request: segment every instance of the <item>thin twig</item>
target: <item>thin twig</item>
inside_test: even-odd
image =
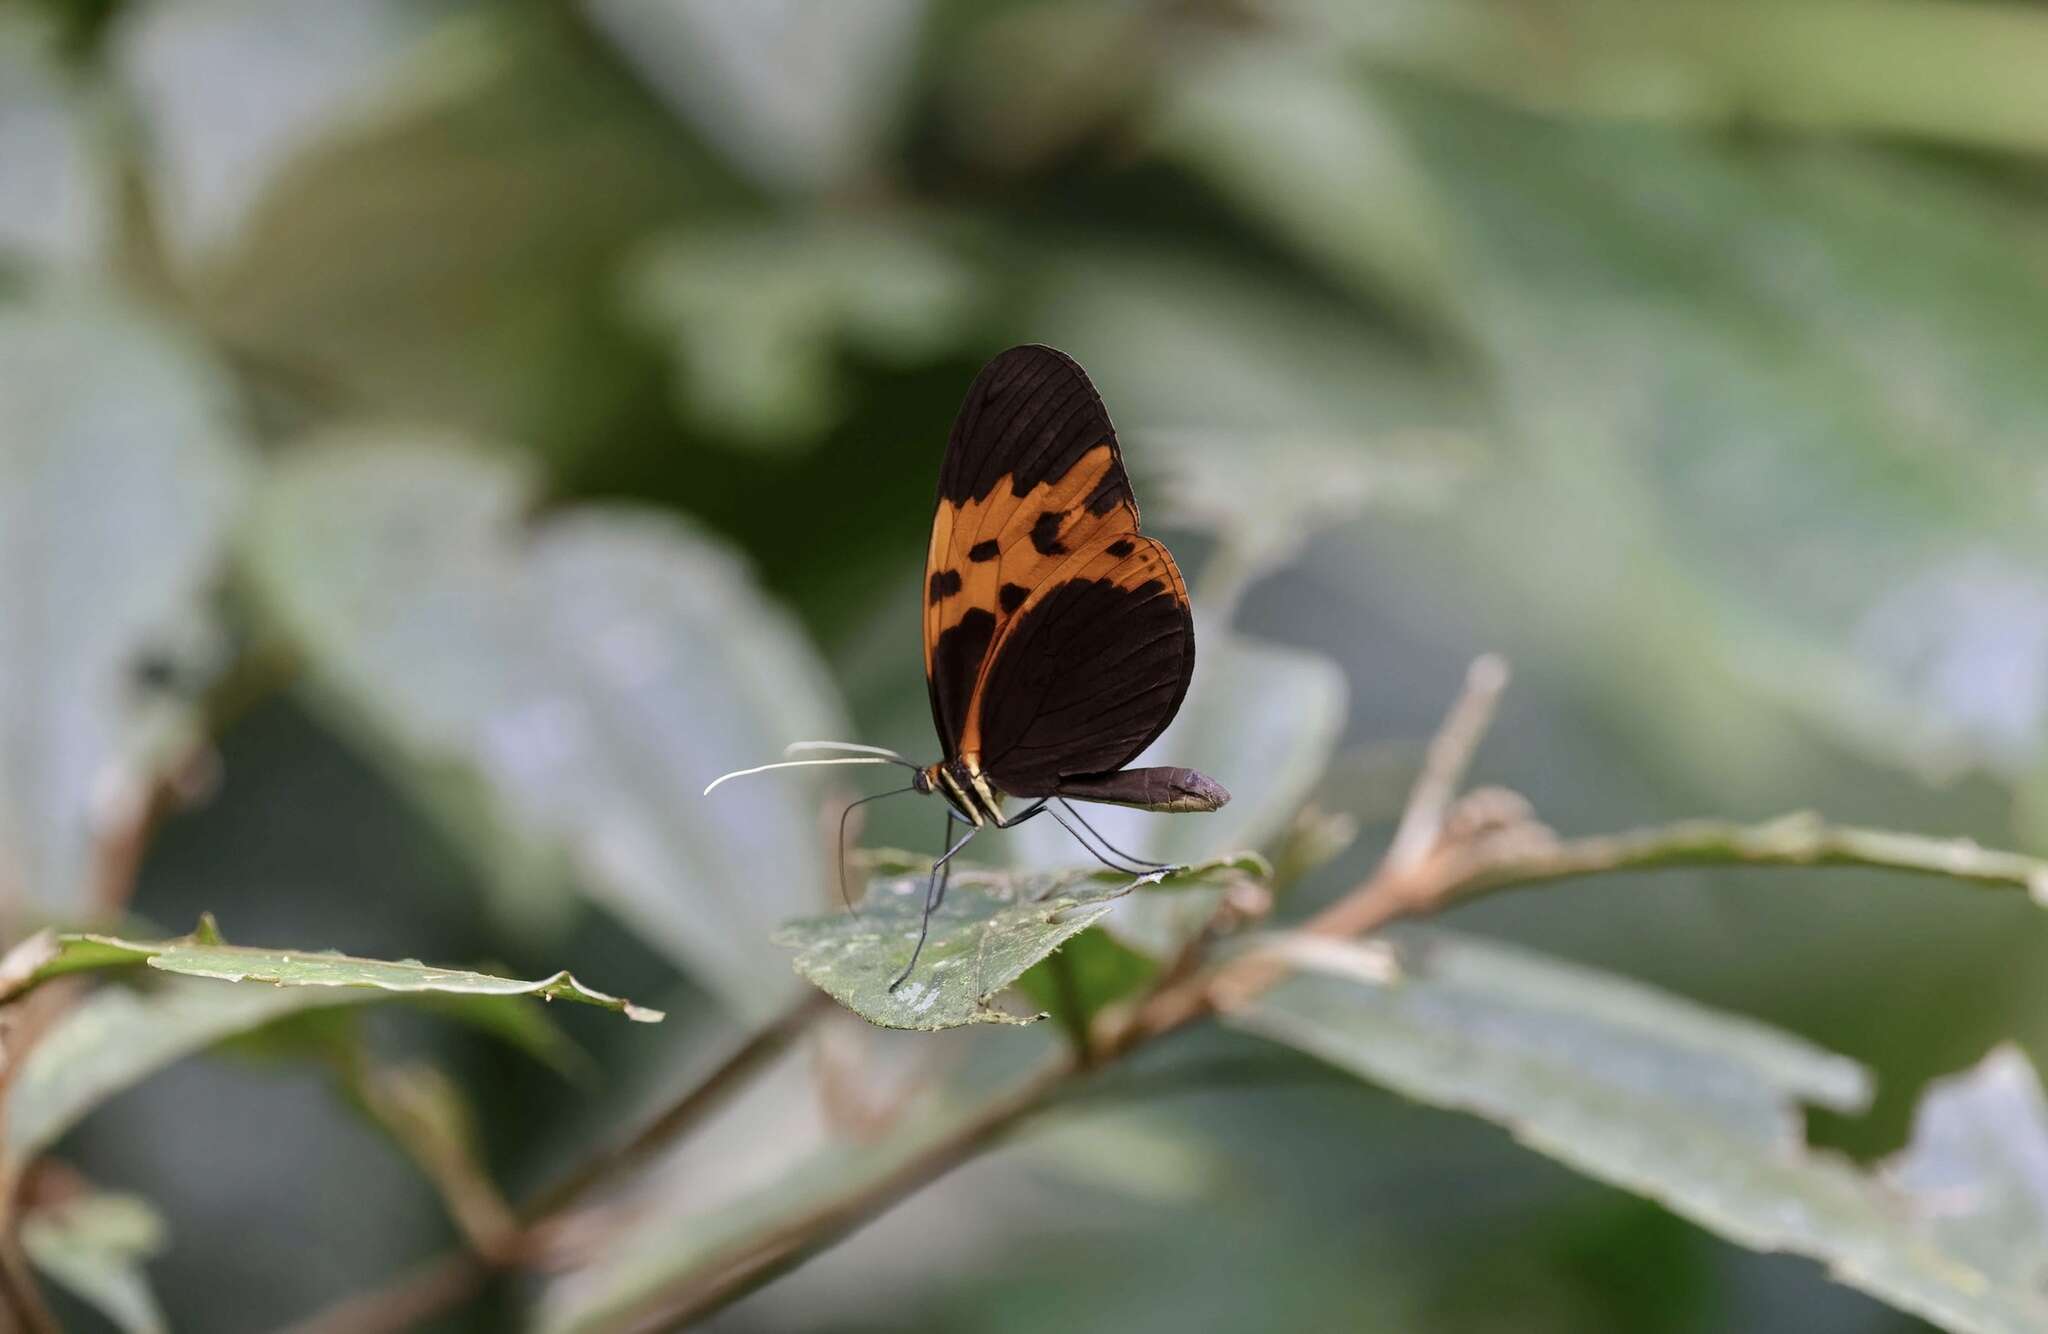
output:
[[[491,1272],[470,1252],[450,1252],[422,1263],[391,1284],[343,1299],[304,1322],[289,1327],[289,1334],[361,1334],[366,1331],[408,1331],[474,1298]]]
[[[669,1289],[614,1328],[639,1334],[679,1329],[727,1305],[841,1239],[910,1194],[999,1142],[1023,1120],[1049,1103],[1085,1069],[1074,1052],[1063,1051],[986,1103],[972,1116],[893,1171],[834,1197],[705,1261],[695,1281]]]
[[[1800,812],[1756,825],[1701,819],[1610,835],[1571,839],[1546,850],[1480,857],[1460,873],[1457,889],[1461,897],[1508,886],[1533,885],[1569,877],[1629,870],[1727,865],[1851,866],[1937,876],[1986,886],[2022,888],[2038,900],[2048,901],[2048,860],[1982,847],[1969,839],[1944,839],[1862,827],[1830,825],[1812,812]]]
[[[530,1224],[577,1201],[599,1185],[615,1180],[645,1161],[715,1111],[777,1057],[816,1020],[832,1011],[832,1002],[823,992],[811,990],[770,1024],[755,1033],[625,1142],[594,1154],[521,1206],[520,1216]]]
[[[1382,862],[1387,866],[1411,866],[1426,856],[1439,839],[1445,818],[1459,791],[1476,750],[1490,726],[1500,698],[1510,679],[1507,665],[1503,658],[1489,653],[1474,660],[1467,670],[1463,691],[1432,740],[1394,836]]]
[[[45,1303],[17,1236],[11,1233],[0,1238],[0,1316],[5,1322],[0,1328],[11,1334],[57,1334],[61,1328]]]
[[[726,1102],[833,1006],[825,993],[811,990],[774,1021],[754,1033],[627,1140],[598,1151],[524,1203],[517,1212],[523,1233],[485,1255],[454,1251],[424,1263],[387,1286],[350,1297],[289,1327],[289,1334],[396,1334],[473,1297],[492,1268],[523,1258],[535,1248],[532,1241],[593,1190],[618,1179],[689,1130]]]

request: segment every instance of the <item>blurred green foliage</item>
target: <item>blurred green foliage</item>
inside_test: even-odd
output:
[[[661,1030],[550,1011],[595,1060],[597,1097],[474,1030],[365,1006],[364,1040],[390,1060],[430,1059],[469,1095],[484,1167],[512,1187],[542,1180],[799,988],[769,930],[834,902],[823,826],[845,785],[760,781],[701,802],[703,782],[801,737],[842,735],[932,755],[916,647],[922,557],[938,450],[973,369],[1009,342],[1052,342],[1088,366],[1117,421],[1140,498],[1191,574],[1204,665],[1168,758],[1214,771],[1239,797],[1211,822],[1130,817],[1104,831],[1157,856],[1279,848],[1308,798],[1362,836],[1289,887],[1292,921],[1358,880],[1390,832],[1387,801],[1478,650],[1503,649],[1519,675],[1478,769],[1571,833],[1712,813],[1748,821],[1791,808],[2048,854],[2048,177],[2048,14],[1962,0],[1142,2],[317,0],[18,2],[0,9],[0,896],[10,939],[46,922],[227,920],[243,940],[576,974],[670,1012]],[[1915,1323],[1794,1260],[1750,1254],[1516,1148],[1493,1127],[1421,1110],[1241,1033],[1203,1030],[1146,1053],[1105,1085],[1102,1138],[1164,1155],[1086,1149],[1090,1113],[959,1173],[718,1320],[720,1329],[1150,1329],[1302,1324],[1395,1330],[1894,1331]],[[1821,1142],[1868,1162],[1900,1150],[1922,1088],[2005,1042],[2048,1056],[2048,928],[2032,904],[1860,871],[1749,870],[1619,877],[1475,903],[1454,923],[1787,1029],[1873,1073],[1872,1108],[1810,1116]],[[169,1066],[79,1122],[60,1153],[105,1191],[31,1220],[48,1274],[102,1273],[130,1328],[263,1329],[375,1284],[454,1236],[432,1192],[301,1060]],[[836,1029],[816,1059],[844,1088],[820,1121],[810,1070],[784,1070],[642,1183],[647,1247],[697,1245],[800,1157],[829,1173],[885,1170],[845,1128],[935,1049],[973,1089],[1057,1038],[1034,1029],[904,1040]],[[244,991],[196,1002],[188,984],[95,992],[86,1005],[172,1012],[164,1058],[337,993]],[[603,1307],[589,1272],[490,1291],[449,1329]],[[1101,973],[1126,980],[1185,925],[1136,898],[1113,909]],[[863,842],[929,848],[937,812],[878,803]],[[1070,858],[1029,829],[992,856]],[[1995,1102],[2006,1058],[1965,1088]]]

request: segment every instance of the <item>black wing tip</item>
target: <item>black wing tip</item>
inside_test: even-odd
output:
[[[1092,391],[1094,387],[1085,370],[1075,358],[1059,349],[1043,343],[1022,343],[1010,347],[992,357],[984,366],[981,375],[1039,367],[1065,369],[1077,375]]]

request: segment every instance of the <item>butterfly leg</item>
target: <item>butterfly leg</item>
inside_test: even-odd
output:
[[[1045,807],[1049,799],[1040,799],[1025,809],[1011,816],[993,821],[994,827],[1007,830],[1022,824],[1040,813]]]
[[[893,992],[907,979],[914,968],[928,937],[930,919],[942,900],[950,875],[950,861],[980,829],[976,826],[949,845],[933,866],[923,910],[918,938],[909,961],[901,973],[892,981],[887,990]],[[958,818],[949,808],[947,814],[946,839],[951,840],[952,829]]]
[[[1149,865],[1134,867],[1112,859],[1092,843],[1056,809],[1048,806],[1046,810],[1076,842],[1096,860],[1108,869],[1124,875],[1141,876],[1152,873],[1156,868]]]
[[[1059,798],[1059,805],[1096,839],[1103,849],[1133,864],[1143,866],[1151,870],[1172,870],[1181,869],[1174,864],[1155,861],[1127,853],[1111,843],[1067,800]]]

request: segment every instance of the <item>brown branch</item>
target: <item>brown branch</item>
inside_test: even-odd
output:
[[[591,1156],[522,1206],[520,1214],[529,1224],[571,1205],[602,1184],[613,1181],[644,1162],[717,1109],[785,1051],[815,1021],[832,1010],[832,1002],[824,993],[812,990],[767,1026],[755,1032],[715,1067],[675,1099],[628,1140]]]
[[[893,1171],[825,1201],[706,1260],[693,1282],[673,1287],[614,1327],[622,1334],[645,1334],[682,1328],[718,1310],[839,1241],[910,1194],[1000,1142],[1026,1118],[1046,1105],[1087,1069],[1073,1051],[1064,1051],[989,1101],[971,1117]]]
[[[61,1328],[45,1303],[17,1236],[11,1232],[0,1240],[0,1320],[5,1320],[0,1329],[10,1334],[58,1334]]]
[[[1445,821],[1479,745],[1490,726],[1500,698],[1510,679],[1506,662],[1497,655],[1488,654],[1474,660],[1467,671],[1464,688],[1430,744],[1393,839],[1383,858],[1383,865],[1410,866],[1423,859],[1438,842]]]

